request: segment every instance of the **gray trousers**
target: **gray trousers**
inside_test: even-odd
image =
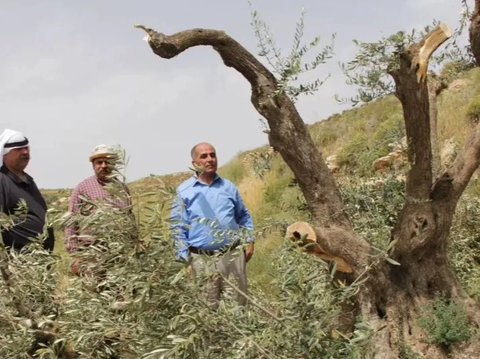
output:
[[[209,256],[191,253],[194,276],[198,277],[201,273],[201,279],[205,279],[207,283],[200,283],[203,288],[206,301],[212,309],[217,309],[219,304],[220,297],[222,292],[228,284],[223,280],[222,275],[234,284],[238,289],[247,294],[246,260],[243,248],[239,248],[228,252],[220,256]],[[234,290],[238,303],[244,307],[247,303],[247,298]]]

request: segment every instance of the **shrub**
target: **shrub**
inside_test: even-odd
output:
[[[480,94],[471,99],[467,106],[466,114],[470,120],[476,123],[480,120]]]
[[[449,300],[443,296],[437,295],[434,300],[422,308],[419,318],[419,326],[424,330],[427,335],[427,341],[431,343],[448,348],[453,344],[460,342],[466,341],[470,338],[471,334],[467,313],[461,305],[453,300]]]
[[[475,299],[480,301],[480,228],[478,225],[478,219],[480,215],[480,199],[476,196],[465,194],[459,202],[451,232],[449,244],[449,258],[455,269],[457,276],[469,295]],[[470,185],[476,187],[475,182]]]
[[[385,179],[383,185],[379,187],[369,183],[360,183],[348,184],[341,186],[341,191],[345,204],[346,210],[352,220],[355,232],[371,241],[377,247],[383,249],[387,249],[391,231],[404,202],[404,183],[395,179]]]

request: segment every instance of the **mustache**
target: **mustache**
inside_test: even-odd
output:
[[[30,158],[30,156],[28,155],[21,155],[21,157],[19,158],[29,160]]]

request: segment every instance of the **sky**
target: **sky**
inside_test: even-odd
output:
[[[26,171],[33,177],[40,188],[71,188],[93,173],[88,159],[93,147],[102,143],[122,146],[128,154],[127,180],[131,181],[153,174],[158,175],[187,170],[190,165],[190,148],[198,142],[207,141],[216,147],[220,165],[225,164],[239,152],[267,144],[267,139],[257,113],[250,102],[250,87],[246,80],[233,69],[225,67],[217,53],[211,48],[193,48],[168,61],[155,55],[143,39],[145,33],[132,27],[139,23],[166,34],[197,27],[224,30],[254,54],[258,53],[256,39],[251,25],[250,8],[246,0],[199,0],[155,1],[98,0],[68,1],[0,0],[0,132],[7,128],[23,132],[31,142],[31,161]],[[356,49],[351,40],[374,41],[397,31],[421,28],[437,19],[455,28],[460,17],[461,0],[344,0],[340,1],[310,0],[252,0],[252,5],[267,23],[279,46],[287,53],[292,42],[294,29],[302,8],[306,8],[305,27],[305,41],[311,40],[318,33],[322,38],[320,45],[329,44],[332,33],[336,33],[334,58],[307,76],[322,78],[330,74],[330,78],[314,96],[302,97],[296,105],[305,123],[314,123],[349,108],[333,100],[336,93],[342,96],[354,95],[355,89],[347,85],[337,63],[353,60]]]

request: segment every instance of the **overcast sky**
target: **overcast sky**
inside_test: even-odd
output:
[[[72,187],[93,172],[88,159],[91,149],[100,143],[121,144],[131,157],[126,175],[130,181],[152,174],[163,174],[186,170],[190,164],[189,149],[196,143],[207,140],[216,146],[220,164],[224,164],[238,152],[265,144],[268,139],[262,131],[258,115],[251,104],[249,84],[235,70],[225,67],[217,54],[210,48],[194,48],[171,60],[164,60],[153,54],[145,41],[143,32],[132,27],[138,22],[167,34],[194,27],[223,29],[251,51],[257,53],[256,40],[250,24],[250,10],[247,1],[239,0],[113,1],[109,0],[53,1],[0,0],[0,131],[6,128],[22,131],[31,141],[32,160],[27,170],[41,188],[59,188]],[[314,75],[321,78],[331,73],[331,77],[314,97],[305,97],[297,104],[305,123],[312,123],[344,110],[332,97],[336,93],[344,95],[352,94],[353,89],[346,85],[337,63],[350,61],[356,52],[351,40],[373,41],[397,31],[423,27],[436,18],[455,28],[459,18],[461,0],[344,0],[340,1],[308,0],[253,0],[253,5],[268,23],[278,43],[287,51],[302,6],[306,8],[306,41],[319,33],[327,44],[332,33],[336,33],[335,55],[330,63],[319,68]]]

